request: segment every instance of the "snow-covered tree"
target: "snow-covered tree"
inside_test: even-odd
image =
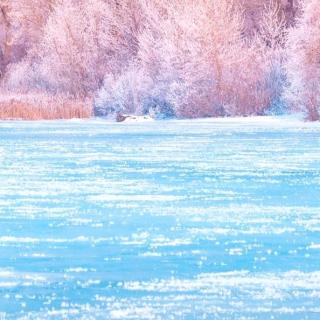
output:
[[[290,30],[287,49],[288,55],[288,60],[286,66],[289,84],[285,96],[292,107],[301,111],[305,111],[310,120],[320,120],[320,18],[320,2],[317,0],[310,0],[303,3],[303,13],[296,26]]]
[[[106,74],[117,74],[127,66],[137,51],[137,42],[134,37],[135,28],[139,28],[139,22],[137,16],[129,14],[128,10],[133,8],[133,3],[125,0],[121,5],[114,1],[92,0],[61,0],[55,4],[47,20],[35,50],[30,50],[24,60],[18,65],[11,67],[8,83],[11,87],[20,86],[25,87],[34,86],[55,92],[68,92],[75,95],[84,96],[90,94],[100,87]],[[26,75],[19,79],[21,73]],[[29,71],[25,70],[29,65]]]
[[[139,96],[144,96],[143,101],[149,101],[152,108],[155,104],[166,106],[167,111],[171,105],[178,116],[187,117],[193,117],[219,115],[223,115],[223,104],[221,92],[223,85],[225,68],[231,68],[232,60],[237,59],[237,52],[241,47],[242,16],[233,2],[225,0],[205,0],[197,1],[193,0],[169,1],[147,1],[141,0],[140,4],[143,12],[143,24],[137,35],[139,50],[134,66],[139,69],[152,80],[152,84],[145,88],[141,87],[145,82],[138,83],[134,90],[139,91]],[[135,111],[144,111],[147,107],[141,104],[134,107]],[[113,87],[109,85],[102,91],[106,93]],[[127,88],[132,92],[132,86]],[[130,74],[125,71],[125,76]]]
[[[27,53],[31,49],[38,43],[43,31],[44,26],[57,1],[53,0],[0,0],[0,52],[2,71],[10,63],[15,63],[20,61]]]
[[[313,54],[317,44],[317,3],[313,0],[305,0],[303,17],[293,27],[292,20],[297,14],[297,0],[121,0],[0,0],[0,66],[2,86],[10,90],[29,91],[36,90],[51,94],[70,94],[77,97],[96,97],[96,111],[105,113],[109,110],[134,113],[160,112],[181,117],[231,116],[236,115],[260,115],[283,104],[282,96],[291,103],[309,110],[310,118],[317,118],[317,65],[309,56]],[[282,95],[283,85],[287,76],[290,84],[286,94]],[[291,26],[288,46],[286,42],[288,26]],[[288,61],[283,69],[286,56]]]

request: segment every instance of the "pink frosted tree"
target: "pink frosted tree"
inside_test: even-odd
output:
[[[56,6],[46,25],[43,37],[40,43],[40,47],[38,55],[40,61],[39,66],[40,75],[47,87],[54,90],[61,91],[65,91],[82,96],[94,91],[101,85],[105,74],[117,72],[124,65],[128,59],[128,51],[125,50],[125,40],[117,28],[118,24],[115,20],[117,18],[109,5],[101,0],[78,1],[77,3],[71,0],[64,0]]]
[[[17,86],[27,88],[31,86],[54,92],[66,92],[79,96],[86,96],[91,94],[100,87],[106,74],[118,74],[121,70],[125,69],[137,51],[137,42],[134,37],[135,28],[139,28],[138,17],[129,14],[128,12],[133,6],[132,2],[124,1],[121,5],[114,1],[92,0],[61,0],[55,4],[51,13],[44,26],[39,40],[34,50],[29,50],[27,55],[21,63],[11,68],[8,82],[11,87]]]
[[[288,25],[296,11],[295,0],[179,0],[175,1],[163,0],[0,0],[0,38],[2,83],[7,89],[24,91],[37,90],[52,94],[61,93],[83,98],[96,96],[96,105],[100,107],[107,105],[112,109],[133,113],[145,113],[149,108],[170,110],[180,117],[192,118],[212,116],[263,115],[270,107],[281,103],[282,90],[286,70],[291,85],[285,96],[289,102],[309,110],[310,118],[318,118],[317,85],[317,68],[315,50],[318,39],[316,34],[318,8],[315,0],[306,2],[304,13],[297,26],[290,31],[289,43],[285,52]],[[306,29],[309,35],[301,43]],[[283,66],[286,54],[288,58],[285,70]],[[298,70],[300,65],[305,66],[303,70]]]
[[[138,36],[139,44],[138,63],[153,80],[154,84],[150,93],[156,100],[173,106],[177,115],[183,117],[197,117],[223,115],[223,98],[221,94],[223,86],[225,69],[230,65],[230,60],[237,59],[234,54],[241,46],[242,17],[241,13],[233,2],[225,0],[213,1],[204,0],[198,1],[191,0],[175,1],[141,1],[146,24]]]
[[[11,22],[9,18],[9,3],[6,1],[1,1],[0,4],[0,79],[3,74],[4,69],[8,62],[11,55],[11,37],[10,32],[11,26]]]
[[[271,1],[264,5],[261,11],[259,23],[249,39],[245,39],[241,54],[242,59],[240,63],[233,64],[230,77],[232,86],[230,88],[235,90],[234,93],[230,92],[226,95],[234,99],[234,103],[229,104],[229,113],[239,115],[263,114],[274,104],[279,104],[284,80],[283,62],[284,60],[284,50],[286,38],[286,23],[284,15],[279,4],[275,1]]]
[[[10,63],[15,63],[20,61],[27,53],[31,49],[37,44],[43,31],[43,28],[49,16],[53,9],[56,0],[0,0],[0,50],[2,54],[2,62],[1,64],[3,69]]]
[[[281,67],[285,33],[285,22],[280,12],[280,6],[273,1],[264,8],[260,23],[260,29],[251,40],[244,39],[244,13],[236,1],[215,1],[203,0],[199,1],[185,0],[176,2],[165,1],[142,2],[145,18],[145,26],[139,36],[139,49],[138,60],[141,67],[153,80],[154,84],[152,90],[148,89],[151,94],[165,101],[174,107],[177,115],[183,117],[198,117],[224,115],[244,115],[263,114],[271,104],[275,97],[281,95],[277,90],[281,85],[275,75]]]
[[[288,102],[293,109],[306,112],[308,119],[313,120],[320,120],[320,114],[320,31],[320,2],[316,0],[311,0],[303,3],[303,13],[296,26],[298,27],[290,29],[287,49],[288,59],[286,66],[289,84],[285,96]]]

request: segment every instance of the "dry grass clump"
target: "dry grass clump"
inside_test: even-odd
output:
[[[0,120],[7,120],[17,119],[22,120],[45,120],[62,119],[83,118],[87,118],[91,117],[92,111],[92,105],[91,101],[87,100],[73,98],[68,96],[60,95],[34,94],[13,94],[7,93],[0,95]]]

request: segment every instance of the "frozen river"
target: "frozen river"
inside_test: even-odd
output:
[[[115,124],[102,121],[18,122],[0,122],[0,319],[165,319],[226,319],[239,320],[268,319],[285,320],[320,319],[320,124],[305,124],[294,119],[253,119],[181,121]]]

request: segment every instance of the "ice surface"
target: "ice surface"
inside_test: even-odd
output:
[[[289,117],[280,118],[266,117],[262,118],[196,120],[135,123],[112,123],[101,120],[41,122],[0,122],[0,319],[248,319],[320,320],[320,124],[303,122]]]

